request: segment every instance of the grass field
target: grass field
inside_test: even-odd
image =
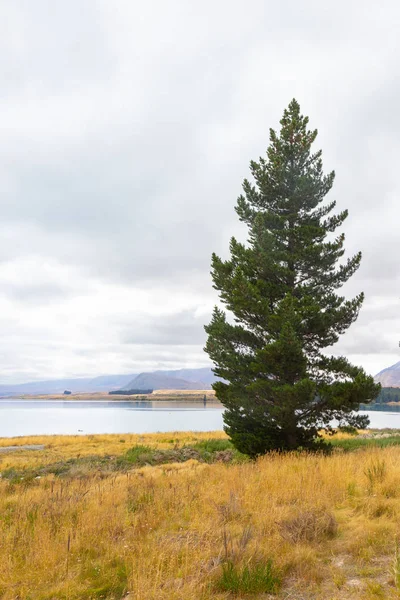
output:
[[[342,435],[335,440],[335,449],[329,457],[301,453],[268,455],[252,463],[233,451],[224,433],[203,434],[181,433],[145,435],[59,436],[0,440],[0,445],[44,443],[44,451],[22,451],[0,456],[0,597],[6,600],[94,599],[177,600],[203,600],[237,598],[270,598],[298,600],[399,599],[400,579],[400,436],[391,431],[370,437]]]

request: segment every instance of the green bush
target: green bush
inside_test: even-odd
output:
[[[190,446],[190,447],[200,452],[203,451],[211,453],[219,451],[223,451],[229,449],[233,449],[232,443],[227,439],[210,439],[206,440],[200,441]]]
[[[152,462],[152,458],[155,452],[155,449],[145,445],[136,445],[129,449],[122,457],[125,462],[132,464],[144,464]]]

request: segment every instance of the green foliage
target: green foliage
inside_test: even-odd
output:
[[[383,404],[391,402],[400,402],[400,388],[392,387],[385,388],[384,386],[381,390],[375,401],[376,403]]]
[[[264,563],[249,564],[241,568],[237,567],[233,562],[229,561],[222,564],[222,574],[217,584],[218,589],[236,594],[245,594],[276,593],[279,589],[281,581],[279,575],[273,567],[272,561],[270,560]]]
[[[134,446],[127,451],[120,460],[120,463],[124,462],[134,464],[144,464],[153,462],[153,457],[155,449],[149,446],[139,444],[139,445]]]
[[[307,129],[308,118],[301,115],[298,103],[294,99],[284,112],[279,135],[271,129],[267,157],[249,163],[254,182],[244,181],[242,195],[238,198],[236,212],[249,231],[247,245],[232,238],[230,245],[231,258],[225,261],[212,254],[212,275],[214,286],[228,312],[216,307],[209,325],[205,327],[208,337],[205,349],[215,365],[214,373],[223,380],[213,384],[217,396],[226,408],[224,415],[225,429],[239,452],[254,456],[276,449],[316,448],[320,429],[332,430],[331,423],[335,418],[341,425],[364,428],[369,420],[355,413],[361,402],[368,402],[376,397],[381,388],[362,369],[351,365],[344,357],[326,356],[325,349],[333,345],[356,319],[364,298],[362,292],[350,301],[335,292],[359,269],[361,252],[343,262],[345,234],[333,235],[346,219],[347,210],[331,215],[335,202],[322,203],[333,184],[335,173],[323,174],[321,151],[312,152],[311,147],[318,133]]]
[[[236,449],[230,440],[218,439],[211,439],[207,440],[204,440],[191,445],[188,449],[199,453],[199,459],[205,462],[211,463],[219,460],[225,462],[242,462],[248,460],[247,457]]]
[[[347,452],[358,450],[362,448],[368,448],[372,447],[379,448],[383,448],[398,445],[400,445],[400,435],[395,435],[395,434],[388,437],[381,437],[365,438],[358,436],[353,438],[341,439],[332,439],[331,444],[333,447],[340,448]]]
[[[90,600],[99,599],[112,599],[117,600],[125,597],[128,586],[128,571],[127,566],[124,560],[119,558],[112,558],[106,565],[102,564],[94,563],[92,561],[84,562],[81,568],[80,579],[85,583],[86,587],[85,591],[80,593],[80,598]]]
[[[230,450],[234,448],[230,440],[224,439],[207,439],[195,443],[190,446],[191,448],[200,451],[198,452],[204,451],[210,453],[221,451]]]

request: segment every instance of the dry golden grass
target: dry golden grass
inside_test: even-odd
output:
[[[62,479],[50,476],[27,482],[0,481],[0,597],[6,600],[95,599],[174,600],[196,600],[227,599],[232,596],[218,588],[222,562],[227,559],[240,566],[272,560],[282,579],[282,586],[276,597],[295,600],[393,599],[399,597],[395,582],[400,582],[400,564],[397,539],[400,533],[400,446],[347,453],[338,451],[329,457],[301,454],[265,456],[254,463],[201,465],[198,461],[137,469],[124,474],[108,474],[90,471]],[[213,434],[155,434],[143,436],[124,435],[19,438],[15,440],[0,440],[1,445],[16,443],[45,443],[47,448],[43,451],[2,456],[1,470],[11,463],[19,468],[86,454],[122,454],[130,446],[140,442],[161,448],[224,435],[217,432]],[[269,598],[264,593],[253,598]]]
[[[0,469],[34,467],[72,458],[94,455],[121,455],[130,447],[140,444],[164,449],[169,448],[173,445],[184,446],[201,440],[216,439],[226,439],[224,432],[182,432],[139,434],[117,434],[83,435],[28,436],[12,438],[0,438],[0,448],[12,445],[20,446],[29,445],[45,445],[45,449],[41,451],[22,450],[8,454],[0,454]]]

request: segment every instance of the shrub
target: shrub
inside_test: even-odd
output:
[[[203,451],[211,453],[219,451],[222,451],[234,448],[232,444],[228,439],[207,439],[195,443],[191,445],[191,448],[198,450],[199,452]]]
[[[155,449],[148,446],[139,444],[129,449],[123,456],[123,461],[132,464],[142,464],[151,463],[154,452],[155,454]]]
[[[363,471],[368,480],[371,488],[373,487],[375,483],[382,483],[386,476],[386,464],[384,460],[377,460],[371,462],[369,466]]]
[[[337,522],[335,518],[332,514],[321,509],[308,509],[301,512],[292,518],[284,520],[279,524],[280,533],[284,539],[295,543],[307,541],[318,541],[322,539],[331,538],[335,536],[337,531]]]

